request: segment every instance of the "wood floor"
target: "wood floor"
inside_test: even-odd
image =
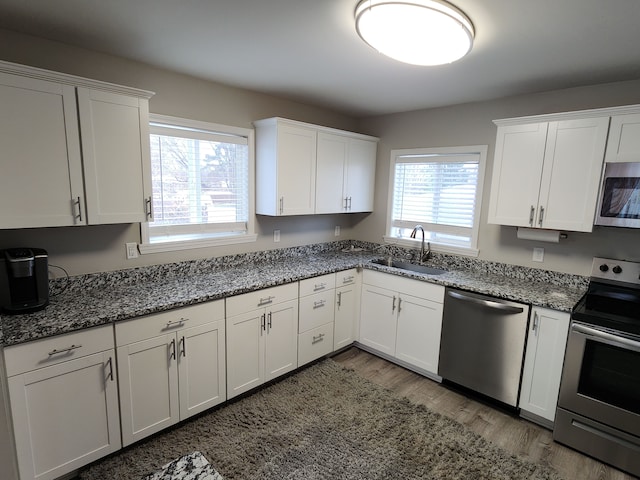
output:
[[[567,480],[629,480],[637,479],[554,442],[551,431],[511,414],[494,408],[478,401],[472,400],[449,388],[354,347],[353,347],[333,357],[334,361],[354,370],[365,378],[415,402],[422,404],[465,425],[470,429],[511,453],[551,467]]]

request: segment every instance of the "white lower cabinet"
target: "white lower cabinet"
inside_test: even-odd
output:
[[[231,398],[248,391],[262,384],[297,368],[298,298],[298,283],[293,283],[279,286],[231,297],[226,299],[227,353],[227,397]]]
[[[53,480],[121,448],[117,383],[112,326],[108,325],[79,332],[45,339],[9,347],[4,350],[13,425],[20,479]]]
[[[413,368],[437,376],[444,293],[444,287],[437,285],[374,271],[365,270],[363,275],[360,317],[359,343]]]
[[[533,306],[531,317],[526,350],[519,404],[522,416],[548,427],[552,427],[555,417],[556,407],[570,319],[570,314]]]
[[[224,301],[218,300],[117,323],[115,327],[118,361],[123,444],[126,446],[226,400],[225,334]]]
[[[360,301],[360,276],[356,268],[336,273],[335,311],[334,326],[334,338],[333,343],[335,351],[350,345],[356,340],[356,330]]]

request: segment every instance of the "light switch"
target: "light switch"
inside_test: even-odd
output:
[[[540,247],[536,247],[534,248],[533,249],[533,253],[532,260],[536,262],[543,262],[544,258],[544,248]]]

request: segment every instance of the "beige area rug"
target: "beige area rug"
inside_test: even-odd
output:
[[[125,450],[85,469],[79,476],[83,480],[126,479],[139,480],[168,462],[194,451],[200,451],[226,480],[276,479],[281,480],[347,479],[362,480],[390,479],[539,480],[559,480],[560,476],[546,467],[528,462],[507,453],[456,422],[397,396],[330,360],[325,360],[240,400],[235,401]]]

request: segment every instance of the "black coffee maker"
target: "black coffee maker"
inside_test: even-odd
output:
[[[43,309],[48,304],[49,298],[48,263],[48,255],[44,249],[36,248],[14,248],[10,249],[0,250],[0,309],[3,313],[12,314],[28,313]]]

